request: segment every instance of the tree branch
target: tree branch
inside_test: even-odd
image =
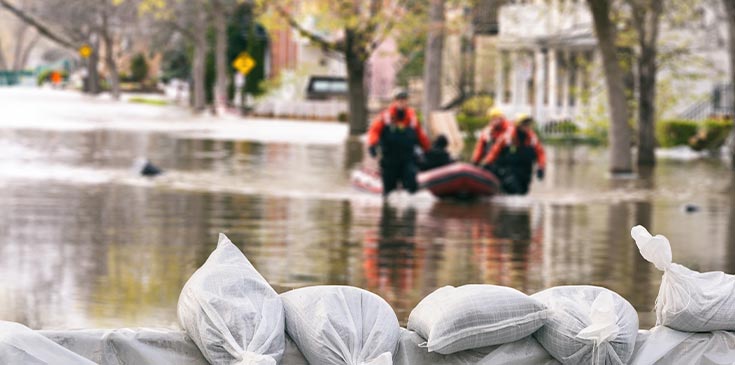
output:
[[[0,0],[0,6],[6,9],[25,23],[33,27],[41,34],[53,41],[64,47],[72,49],[76,49],[77,47],[69,41],[55,34],[44,25],[40,23],[30,15],[15,7],[6,0]]]
[[[302,26],[280,5],[276,4],[275,6],[276,10],[289,24],[293,28],[301,35],[307,38],[311,41],[320,45],[324,48],[330,50],[342,52],[344,51],[344,46],[339,43],[335,42],[331,42],[316,34],[306,29]]]

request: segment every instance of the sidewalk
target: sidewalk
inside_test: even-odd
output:
[[[0,120],[0,128],[8,129],[83,130],[121,130],[172,133],[185,137],[192,137],[225,140],[246,140],[266,142],[280,142],[312,144],[341,144],[348,138],[348,126],[342,123],[242,117],[230,114],[223,116],[214,116],[208,113],[194,114],[188,108],[172,105],[161,106],[126,102],[132,97],[141,97],[141,94],[124,94],[121,101],[113,101],[108,93],[97,96],[84,95],[76,91],[27,88],[0,88],[0,108],[3,116]]]

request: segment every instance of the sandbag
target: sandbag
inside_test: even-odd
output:
[[[64,365],[94,365],[94,362],[74,353],[43,336],[35,332],[29,328],[18,323],[12,322],[0,321],[0,364],[47,365],[45,364]]]
[[[209,365],[207,361],[201,354],[198,348],[185,332],[180,330],[141,328],[121,328],[117,329],[52,330],[41,330],[36,332],[69,350],[94,362],[103,365],[181,365]],[[279,365],[309,365],[291,339],[286,336],[286,343],[285,352]]]
[[[293,290],[282,294],[286,320],[286,330],[310,364],[331,365],[390,365],[400,337],[400,327],[396,316],[390,305],[377,295],[358,288],[345,286],[315,286]]]
[[[633,354],[638,328],[638,316],[632,305],[619,295],[605,288],[590,286],[559,286],[542,291],[531,296],[545,304],[550,311],[546,324],[534,334],[539,343],[555,358],[564,364],[626,364]]]
[[[429,352],[436,352],[442,354],[451,354],[459,351],[513,342],[531,335],[543,325],[547,315],[546,307],[538,301],[512,288],[492,285],[465,285],[458,287],[446,286],[436,290],[423,299],[412,311],[408,320],[407,329],[414,331],[427,340],[425,344]]]
[[[425,346],[420,346],[425,340],[415,332],[401,328],[401,337],[398,349],[394,359],[394,365],[436,364],[447,365],[558,365],[559,363],[531,336],[507,344],[491,346],[457,352],[449,355],[445,355],[434,352],[429,352]]]
[[[638,346],[629,364],[634,365],[732,365],[735,361],[735,333],[723,331],[705,332],[701,333],[683,332],[672,329],[665,326],[657,326],[650,330],[647,337],[640,346]]]
[[[191,277],[182,290],[178,304],[178,318],[183,328],[196,344],[204,356],[211,364],[266,365],[274,365],[283,357],[285,342],[283,306],[279,296],[256,270],[242,253],[224,234],[220,234],[218,245],[204,264]]]
[[[722,272],[713,272],[701,273],[672,262],[672,253],[670,244],[667,238],[661,235],[652,236],[645,228],[640,225],[632,228],[631,233],[643,257],[664,272],[655,307],[657,320],[657,325],[664,325],[681,331],[696,332],[706,332],[720,330],[735,330],[735,276],[726,274]]]
[[[116,329],[57,330],[45,330],[36,332],[77,354],[102,365],[125,365],[129,364],[144,365],[175,365],[179,364],[196,365],[209,365],[195,344],[186,333],[180,330],[149,328],[120,328]]]

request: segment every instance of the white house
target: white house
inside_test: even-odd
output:
[[[606,105],[605,88],[592,20],[586,0],[527,0],[523,1],[511,1],[499,9],[499,33],[496,41],[495,74],[494,81],[496,100],[507,115],[512,116],[520,112],[532,114],[540,123],[556,120],[567,120],[578,121],[583,113],[600,104]],[[719,2],[705,1],[699,7],[701,22],[683,29],[662,22],[659,48],[663,53],[673,48],[688,47],[689,53],[699,56],[703,63],[690,62],[675,70],[662,67],[659,73],[659,83],[666,81],[665,87],[673,89],[658,97],[671,97],[673,105],[665,111],[669,117],[685,113],[700,104],[708,104],[708,95],[719,85],[728,79],[728,57],[723,20],[717,16],[723,12],[719,8]]]

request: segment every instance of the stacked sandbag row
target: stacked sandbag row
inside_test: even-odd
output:
[[[489,346],[514,344],[529,349],[537,342],[555,359],[564,364],[625,364],[633,354],[638,326],[637,314],[631,305],[619,295],[604,288],[588,286],[567,286],[548,289],[530,297],[514,289],[490,285],[466,285],[458,288],[450,287],[440,288],[422,300],[409,316],[408,329],[415,332],[426,341],[417,345],[429,351],[448,356],[464,350],[482,349]],[[540,363],[539,359],[535,359],[532,363]]]
[[[182,326],[199,348],[209,363],[215,365],[274,365],[279,363],[308,364],[390,365],[400,337],[400,328],[395,313],[385,301],[376,295],[358,288],[339,286],[314,286],[290,291],[279,296],[256,270],[238,248],[224,235],[220,235],[218,246],[201,268],[196,271],[183,288],[178,305],[178,315]],[[298,346],[300,354],[284,359],[286,335]]]
[[[440,288],[423,299],[410,314],[407,331],[400,328],[394,311],[381,297],[358,288],[342,286],[317,286],[292,290],[279,296],[243,255],[225,236],[221,235],[217,248],[201,268],[194,273],[182,290],[178,311],[181,324],[211,364],[270,365],[282,361],[286,335],[294,342],[307,362],[312,364],[389,365],[395,363],[465,363],[469,357],[488,364],[512,362],[520,364],[555,363],[574,364],[579,363],[622,364],[630,360],[638,327],[637,315],[630,304],[618,295],[604,288],[592,287],[557,287],[529,296],[511,288],[491,285],[470,285]]]
[[[400,328],[394,311],[383,299],[362,289],[344,286],[317,286],[298,289],[278,295],[231,241],[221,234],[216,249],[184,286],[178,303],[178,316],[186,334],[174,332],[122,330],[92,332],[40,334],[18,324],[0,321],[0,363],[106,364],[201,363],[236,365],[325,365],[493,364],[635,364],[640,365],[701,363],[701,359],[722,364],[735,362],[734,334],[710,330],[735,330],[735,277],[721,273],[698,273],[672,263],[670,245],[664,236],[652,237],[643,227],[634,227],[632,234],[644,257],[665,272],[656,306],[659,327],[639,333],[637,313],[626,300],[608,289],[590,286],[560,286],[528,296],[512,288],[490,285],[449,286],[438,289],[424,298],[410,314],[407,329]]]

